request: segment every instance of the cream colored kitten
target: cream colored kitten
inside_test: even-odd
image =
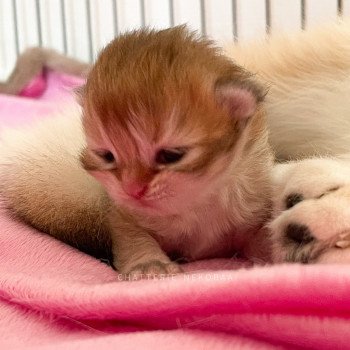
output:
[[[274,35],[270,40],[237,45],[226,48],[229,56],[252,72],[257,73],[257,77],[269,85],[269,89],[265,106],[268,118],[269,138],[271,144],[279,159],[298,159],[316,155],[335,155],[350,152],[350,22],[338,22],[288,36]]]

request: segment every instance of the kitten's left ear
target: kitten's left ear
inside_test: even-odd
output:
[[[217,103],[227,111],[231,117],[237,120],[244,120],[254,115],[259,105],[263,100],[266,94],[263,88],[254,82],[249,80],[244,80],[243,82],[235,81],[227,81],[221,82],[219,79],[215,85],[215,94]]]
[[[82,85],[77,87],[73,89],[75,97],[75,98],[78,103],[82,106],[83,100],[85,93],[85,85]]]

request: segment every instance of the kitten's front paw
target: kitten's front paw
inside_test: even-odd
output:
[[[158,260],[152,260],[145,263],[142,263],[135,266],[126,274],[126,279],[134,280],[145,279],[150,279],[157,278],[174,275],[178,274],[183,272],[182,268],[177,264],[173,262],[168,263],[164,263]]]

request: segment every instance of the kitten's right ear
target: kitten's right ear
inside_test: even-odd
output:
[[[84,97],[85,95],[85,85],[82,85],[75,88],[74,89],[74,94],[77,102],[82,106]]]
[[[259,105],[263,100],[266,94],[263,88],[261,87],[253,81],[248,79],[241,81],[234,80],[230,81],[222,81],[218,80],[215,85],[215,95],[218,105],[226,110],[231,117],[237,120],[245,120],[254,115]]]

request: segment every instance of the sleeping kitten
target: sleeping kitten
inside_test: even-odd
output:
[[[265,101],[269,134],[269,141],[276,155],[279,160],[298,159],[322,155],[333,156],[350,152],[350,141],[349,137],[350,121],[350,20],[329,24],[288,35],[272,35],[268,40],[237,44],[228,46],[225,51],[236,62],[252,72],[257,73],[256,77],[270,88]]]
[[[262,106],[265,91],[250,74],[222,55],[212,42],[188,32],[183,26],[161,31],[141,30],[125,34],[112,41],[102,52],[92,69],[80,94],[82,109],[82,130],[79,112],[68,111],[67,116],[47,120],[28,131],[9,131],[2,134],[0,175],[2,196],[6,204],[18,217],[45,232],[95,256],[112,254],[115,266],[121,273],[130,274],[138,278],[145,274],[176,273],[182,270],[170,257],[181,256],[188,260],[232,256],[238,250],[252,257],[268,257],[263,234],[258,232],[270,214],[270,193],[269,174],[272,164],[272,156],[268,145],[264,113]]]

